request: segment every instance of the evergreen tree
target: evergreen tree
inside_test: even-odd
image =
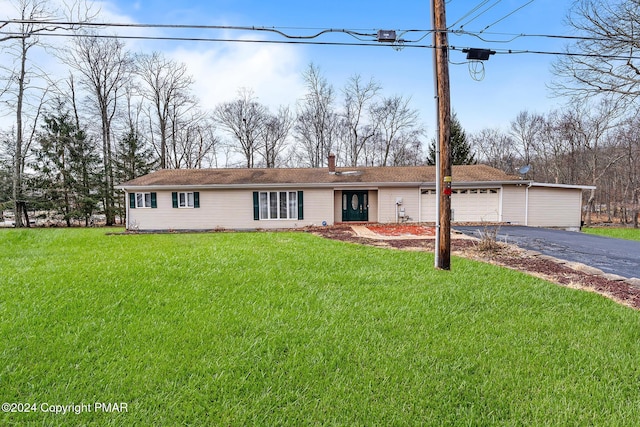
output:
[[[11,209],[13,206],[11,198],[12,194],[12,177],[11,162],[7,162],[0,158],[0,222],[4,221],[3,213],[5,209]]]
[[[475,154],[471,150],[471,146],[467,139],[466,134],[460,122],[455,113],[453,113],[451,119],[451,155],[452,165],[467,165],[476,164]],[[427,162],[428,165],[436,165],[436,143],[435,138],[429,147]]]
[[[146,145],[138,132],[132,124],[129,129],[117,142],[116,145],[114,161],[114,169],[115,181],[118,183],[123,183],[148,173],[155,169],[159,163],[158,159],[155,156],[153,150]],[[126,214],[126,200],[124,200],[124,194],[120,194],[116,199],[116,212],[122,221]]]
[[[100,158],[97,152],[97,147],[84,131],[76,129],[75,143],[71,150],[71,169],[75,184],[73,189],[75,194],[75,204],[72,213],[72,217],[84,220],[85,226],[89,226],[91,217],[95,211],[97,206],[101,199],[100,194],[100,186],[102,182],[102,174],[100,168]]]
[[[95,148],[83,130],[78,129],[70,115],[61,104],[55,113],[45,115],[43,129],[39,136],[40,147],[35,151],[36,161],[32,166],[36,173],[30,184],[39,194],[44,208],[55,210],[62,214],[69,227],[72,219],[84,219],[85,225],[89,225],[90,217],[95,211],[100,198],[99,193],[100,176],[98,170],[100,161]]]
[[[120,184],[151,172],[157,165],[157,161],[152,150],[147,147],[137,131],[132,127],[122,138],[117,141],[115,164],[115,173],[116,179]]]
[[[0,221],[3,221],[3,209],[12,209],[12,191],[13,185],[12,180],[13,158],[10,152],[10,146],[12,142],[10,138],[3,135],[0,140]]]

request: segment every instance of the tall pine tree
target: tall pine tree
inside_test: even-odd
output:
[[[471,147],[467,140],[466,134],[456,114],[453,112],[451,119],[451,156],[453,165],[467,165],[476,164],[475,154],[472,152]],[[436,141],[434,139],[429,147],[427,162],[428,165],[436,165]]]
[[[95,147],[87,136],[85,132],[77,127],[69,113],[62,103],[55,113],[51,113],[45,116],[42,131],[39,136],[40,147],[35,150],[36,160],[32,166],[36,173],[31,183],[40,194],[44,208],[55,210],[62,214],[67,226],[71,226],[72,219],[84,220],[85,225],[89,225],[92,214],[96,211],[99,200],[99,186],[100,182],[99,169],[100,160]]]
[[[117,141],[114,160],[114,173],[116,182],[121,183],[131,180],[148,173],[155,169],[159,163],[152,150],[144,142],[134,125],[130,125],[128,131]],[[122,221],[126,214],[126,200],[124,200],[124,194],[120,194],[116,201],[115,211]]]
[[[132,126],[117,142],[115,163],[115,171],[116,181],[122,183],[151,172],[157,166],[158,162],[154,155],[153,151],[147,147],[137,131]]]

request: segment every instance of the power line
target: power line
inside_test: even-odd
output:
[[[252,26],[209,25],[187,24],[157,24],[135,23],[82,23],[70,21],[46,20],[16,20],[0,21],[3,25],[0,28],[8,24],[50,25],[77,28],[83,27],[92,28],[98,27],[107,28],[140,28],[163,29],[219,30],[229,31],[230,30],[263,32],[276,34],[288,39],[303,40],[309,40],[314,39],[329,33],[344,33],[361,41],[376,40],[377,34],[377,30],[355,29],[316,28],[294,27],[274,27]],[[396,41],[402,44],[409,43],[417,43],[421,41],[428,35],[432,33],[433,30],[407,29],[397,31],[401,34],[416,33],[426,33],[416,40],[409,40],[399,39]],[[292,29],[297,30],[316,31],[312,34],[306,35],[298,35],[290,34],[284,31]]]
[[[448,27],[450,28],[454,27],[459,23],[474,13],[490,1],[491,0],[483,0],[477,5],[459,19],[451,25]]]
[[[462,30],[450,30],[451,34],[459,36],[469,36],[477,38],[486,43],[509,43],[519,38],[544,38],[568,40],[583,41],[600,41],[604,42],[615,41],[625,42],[631,40],[607,38],[603,37],[583,36],[558,35],[548,34],[542,34],[510,33],[489,32],[485,33]],[[508,38],[503,40],[489,39],[482,35],[490,36],[488,35],[499,37],[506,37]]]
[[[482,33],[488,29],[492,26],[495,25],[511,16],[530,4],[535,0],[529,0],[528,2],[517,8],[503,17],[498,20],[487,26],[482,30],[479,32]]]
[[[482,33],[491,27],[501,22],[509,17],[513,15],[536,0],[529,0],[529,1],[510,12],[501,18],[486,26],[478,33]],[[460,31],[466,26],[477,19],[502,2],[502,0],[496,0],[495,2],[485,9],[466,22],[460,25]],[[448,27],[453,28],[459,23],[478,10],[485,6],[490,0],[484,0],[470,11],[464,15],[453,24]]]
[[[546,51],[522,49],[523,50],[513,49],[496,49],[496,55],[525,54],[551,55],[554,56],[581,57],[618,60],[622,61],[635,60],[640,60],[640,56],[620,55],[577,53],[557,51]],[[450,50],[461,51],[464,49],[453,46],[450,46]]]
[[[484,10],[479,13],[463,24],[460,25],[460,29],[467,25],[474,21],[486,13],[494,7],[498,5],[498,4],[502,2],[502,0],[496,0],[496,2],[492,4]]]
[[[414,33],[425,33],[416,40],[397,40],[398,45],[378,42],[375,38],[377,33],[373,30],[333,29],[294,27],[223,26],[207,25],[147,24],[115,23],[93,23],[85,26],[92,27],[152,28],[173,29],[201,29],[250,31],[274,33],[283,37],[288,40],[266,40],[208,37],[147,36],[91,34],[90,37],[132,40],[179,41],[196,42],[226,42],[249,43],[319,45],[332,46],[354,46],[377,47],[423,48],[432,49],[434,45],[415,44],[431,34],[432,30],[411,29],[407,30],[397,30],[399,34]],[[519,38],[543,38],[592,41],[610,41],[611,39],[592,37],[543,34],[532,34],[484,33],[489,35],[512,37],[507,40],[490,40],[482,36],[480,32],[474,32],[459,30],[448,30],[452,35],[476,37],[486,43],[508,43]],[[640,59],[636,56],[578,53],[553,51],[518,49],[496,49],[498,54],[533,54],[563,56],[577,56],[628,61]],[[59,21],[24,20],[0,21],[6,24],[62,25],[69,26],[81,26],[80,22]],[[329,33],[343,33],[356,38],[360,42],[325,42],[313,39]],[[55,33],[38,33],[38,36],[51,37],[85,37],[88,35],[76,32],[70,33]],[[289,34],[283,30],[311,30],[316,32],[309,35],[299,35]],[[25,37],[22,33],[6,31],[0,31],[0,35],[15,38]],[[370,43],[363,37],[371,37]],[[455,47],[450,47],[451,50],[462,50]]]
[[[328,33],[343,33],[352,36],[376,38],[377,30],[369,29],[343,29],[308,27],[280,27],[203,25],[193,24],[186,25],[172,24],[126,23],[98,23],[84,24],[79,22],[65,21],[19,20],[5,20],[0,23],[5,24],[63,25],[78,27],[82,25],[86,27],[98,27],[170,29],[197,29],[253,31],[274,33],[290,39],[312,39]],[[487,43],[507,43],[520,38],[546,38],[572,40],[597,41],[611,41],[612,39],[601,37],[577,36],[546,34],[511,33],[489,32],[484,32],[486,28],[479,31],[457,30],[453,29],[447,30],[451,35],[475,37]],[[401,34],[414,33],[425,33],[416,40],[403,40],[406,44],[420,41],[432,33],[432,30],[422,29],[400,29],[396,32]],[[312,35],[297,35],[289,34],[284,30],[292,30],[315,31]],[[489,39],[484,36],[509,37],[505,40]],[[525,7],[528,3],[519,8]]]
[[[322,45],[337,46],[356,46],[379,47],[389,47],[393,44],[374,42],[369,43],[363,42],[358,43],[354,42],[331,42],[300,40],[270,40],[248,39],[217,38],[201,37],[179,37],[157,36],[138,36],[126,35],[90,34],[92,35],[73,33],[39,33],[38,37],[65,37],[74,38],[89,37],[113,39],[134,40],[167,41],[211,42],[226,42],[249,43],[278,44]],[[0,35],[16,38],[24,37],[20,34],[0,31]],[[401,47],[418,48],[433,48],[433,45],[425,45],[409,44]]]
[[[319,29],[315,34],[307,35],[290,35],[275,27],[245,26],[199,25],[166,24],[110,23],[82,23],[69,21],[39,20],[12,20],[8,21],[0,21],[9,24],[13,23],[20,24],[49,25],[56,25],[70,27],[76,27],[80,26],[89,27],[108,27],[131,28],[179,29],[197,29],[230,30],[253,31],[276,33],[286,38],[295,39],[313,39],[327,33],[336,32],[343,33],[358,37],[375,37],[376,33],[362,33],[357,30],[337,29]]]

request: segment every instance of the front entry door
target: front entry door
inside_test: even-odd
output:
[[[342,196],[342,221],[368,221],[368,191],[343,191]]]

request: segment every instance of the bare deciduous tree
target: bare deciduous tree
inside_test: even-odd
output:
[[[621,159],[624,155],[604,156],[605,149],[612,146],[615,142],[613,131],[618,124],[620,116],[620,109],[604,99],[592,109],[588,104],[573,103],[572,120],[565,123],[566,130],[572,138],[578,141],[584,151],[583,166],[590,184],[596,187],[600,180],[609,170],[613,165]],[[587,216],[585,222],[587,226],[591,226],[591,214],[597,190],[592,189],[587,200]]]
[[[216,132],[217,131],[215,123],[213,119],[209,117],[204,117],[199,120],[195,129],[194,130],[197,148],[196,167],[199,168],[204,168],[219,167],[219,157],[221,149],[223,148],[219,137]]]
[[[112,161],[113,149],[113,123],[117,113],[120,99],[125,93],[125,89],[132,76],[133,66],[131,55],[125,48],[123,42],[116,39],[101,38],[91,34],[86,34],[82,37],[77,37],[69,55],[65,59],[68,65],[80,73],[82,83],[91,95],[89,101],[100,121],[101,131],[103,170],[104,175],[103,198],[107,225],[115,225],[114,174]]]
[[[623,167],[620,173],[621,177],[619,187],[623,190],[618,202],[625,207],[629,207],[632,212],[632,222],[635,228],[638,228],[640,218],[640,119],[637,115],[626,121],[619,134],[619,138],[621,151],[624,155],[621,162]]]
[[[534,147],[534,160],[527,164],[535,163],[534,174],[535,178],[544,182],[567,183],[565,162],[567,157],[568,149],[568,144],[561,131],[562,127],[561,123],[562,115],[558,110],[550,112],[546,117],[543,117],[537,139],[537,143]]]
[[[304,151],[303,155],[309,167],[320,167],[324,165],[327,158],[333,147],[337,119],[333,107],[335,97],[333,88],[321,74],[319,68],[311,63],[303,76],[307,88],[307,92],[303,99],[299,101],[296,122],[294,126],[295,133]]]
[[[414,129],[402,130],[392,144],[388,161],[390,166],[416,166],[425,165],[423,147],[423,141],[424,133],[422,129],[416,128]]]
[[[17,13],[18,17],[13,23],[5,22],[2,26],[5,36],[0,38],[0,42],[10,42],[6,47],[9,55],[13,56],[16,67],[1,67],[6,74],[7,86],[0,90],[3,95],[11,94],[12,98],[9,102],[9,106],[13,109],[16,117],[15,128],[15,147],[13,151],[13,192],[15,223],[16,228],[23,226],[22,213],[27,214],[23,195],[23,176],[25,164],[25,155],[29,150],[29,146],[34,137],[38,117],[45,97],[41,88],[37,88],[35,80],[46,81],[45,73],[29,63],[29,53],[33,48],[46,46],[41,41],[39,35],[46,32],[52,32],[58,29],[75,29],[90,21],[92,17],[90,9],[86,4],[78,2],[65,4],[65,8],[55,10],[51,3],[46,0],[16,0],[11,3]],[[28,131],[30,136],[25,135],[26,128],[24,115],[29,103],[28,97],[32,91],[40,93],[35,97],[41,101],[36,105],[31,105],[36,111],[31,117],[33,121],[32,129]],[[74,24],[51,24],[46,22],[59,20],[64,18],[73,19]]]
[[[180,168],[200,168],[209,164],[210,159],[214,160],[219,143],[219,139],[215,133],[215,126],[212,119],[208,118],[206,113],[195,110],[177,120],[170,121],[174,126],[171,132],[170,147],[170,152],[168,158],[168,167],[177,169]]]
[[[344,141],[344,145],[346,149],[347,162],[352,166],[358,166],[360,154],[365,146],[376,134],[377,122],[368,120],[366,116],[370,111],[369,107],[371,102],[381,89],[380,85],[371,78],[367,83],[363,82],[360,75],[354,75],[348,80],[346,85],[343,90],[344,100],[344,109],[340,117],[340,123],[343,128]]]
[[[551,87],[560,95],[567,95],[584,99],[602,95],[623,99],[626,103],[630,103],[640,95],[640,65],[636,53],[638,49],[638,30],[640,26],[640,9],[637,1],[612,0],[579,0],[574,2],[567,20],[569,24],[582,37],[566,49],[573,54],[561,57],[554,63],[554,71],[558,78]]]
[[[280,107],[277,114],[267,114],[260,136],[262,154],[267,168],[275,168],[277,164],[280,155],[286,146],[286,140],[293,125],[293,117],[287,107]]]
[[[470,142],[478,155],[480,162],[501,170],[510,174],[514,173],[514,169],[517,165],[517,155],[513,149],[514,143],[511,136],[498,129],[484,129],[470,136]]]
[[[160,53],[156,52],[149,55],[138,55],[137,60],[137,73],[145,83],[141,91],[144,98],[151,103],[153,111],[154,133],[156,133],[159,140],[157,149],[160,159],[160,168],[167,168],[168,142],[172,137],[169,133],[172,127],[171,118],[191,109],[195,103],[190,91],[193,84],[193,78],[187,74],[186,65],[166,58]]]
[[[251,91],[245,88],[240,90],[238,98],[234,101],[224,103],[218,106],[214,113],[216,121],[222,129],[232,136],[237,150],[244,155],[246,162],[246,167],[253,168],[255,164],[255,155],[259,148],[260,135],[263,133],[263,129],[267,112],[266,107],[258,102]]]
[[[511,123],[510,129],[510,133],[520,150],[520,155],[524,164],[529,165],[531,164],[531,156],[537,145],[539,136],[543,126],[544,120],[543,116],[525,111],[521,111]]]
[[[397,95],[381,99],[379,103],[374,104],[371,108],[371,112],[372,120],[378,124],[379,133],[381,145],[380,149],[381,153],[380,166],[388,166],[390,158],[404,156],[396,156],[394,152],[406,152],[407,146],[412,146],[411,141],[415,141],[416,132],[421,133],[422,130],[419,125],[417,110],[411,109],[409,105],[410,99]],[[413,136],[409,138],[405,138],[409,135]]]

